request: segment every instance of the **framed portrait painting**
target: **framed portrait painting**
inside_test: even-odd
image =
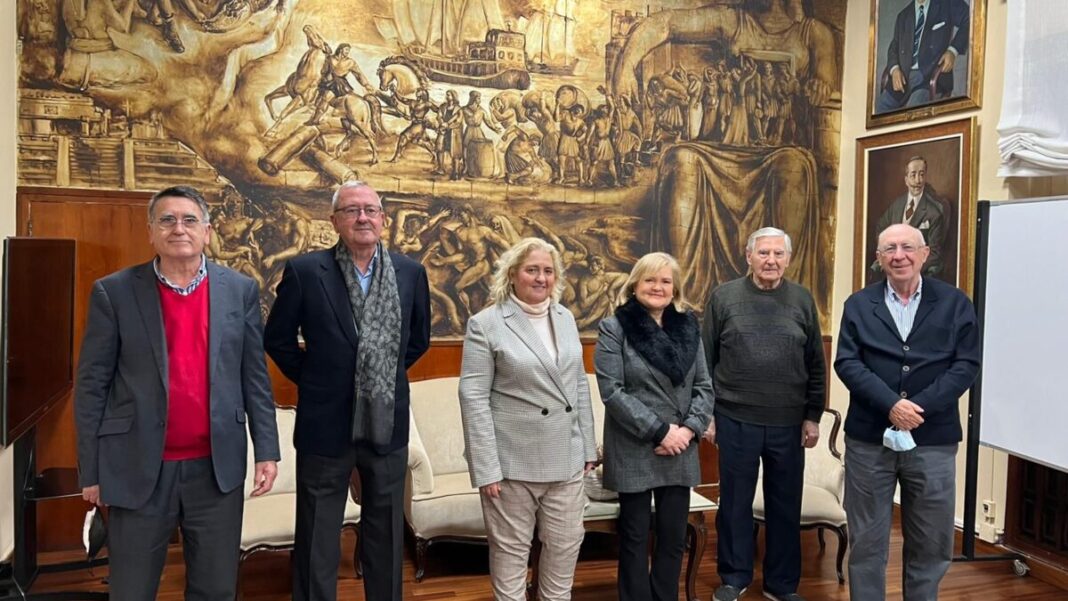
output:
[[[908,223],[920,230],[931,251],[923,268],[923,275],[937,278],[968,291],[971,283],[972,225],[975,202],[975,119],[960,120],[857,139],[854,241],[855,257],[853,287],[858,289],[884,277],[875,254],[878,233],[895,223]]]
[[[979,108],[981,101],[985,32],[985,0],[871,0],[871,15],[867,102],[867,127],[916,120],[950,112]]]

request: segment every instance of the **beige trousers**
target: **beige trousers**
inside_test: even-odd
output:
[[[489,559],[491,581],[496,601],[525,601],[528,562],[535,525],[542,545],[539,567],[539,598],[543,601],[570,601],[576,561],[584,535],[583,517],[586,501],[581,471],[569,481],[543,483],[505,480],[500,483],[500,498],[493,499],[480,495],[490,550]]]

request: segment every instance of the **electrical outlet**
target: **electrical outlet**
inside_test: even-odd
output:
[[[994,523],[996,516],[996,503],[992,500],[984,500],[982,503],[982,511],[984,519],[989,522]]]

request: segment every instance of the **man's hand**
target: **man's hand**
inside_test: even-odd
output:
[[[263,495],[270,491],[277,476],[277,465],[275,461],[264,461],[255,463],[254,486],[250,496],[255,497]]]
[[[599,462],[586,462],[584,467],[583,476],[589,473],[597,467]]]
[[[817,422],[810,420],[804,420],[802,426],[802,446],[806,448],[814,448],[818,442],[820,436],[819,425]]]
[[[714,445],[716,444],[716,429],[715,422],[714,418],[709,422],[709,426],[703,434],[702,437],[710,443]]]
[[[488,498],[495,499],[500,498],[500,484],[498,481],[497,483],[493,483],[482,486],[479,489],[481,494]]]
[[[87,501],[95,505],[103,507],[104,505],[100,500],[100,491],[99,484],[82,488],[82,498]]]
[[[913,402],[906,399],[901,399],[895,403],[889,414],[889,418],[892,424],[900,430],[909,431],[916,428],[925,422],[922,416],[923,408]]]
[[[905,76],[900,68],[894,68],[890,73],[891,86],[894,91],[900,93],[905,92],[906,84]]]
[[[957,55],[952,51],[947,49],[940,58],[938,65],[939,70],[943,73],[951,72],[954,67]]]

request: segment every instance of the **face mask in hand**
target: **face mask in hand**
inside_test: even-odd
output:
[[[883,446],[884,446],[896,452],[904,452],[909,451],[915,448],[916,444],[910,432],[896,429],[897,428],[891,427],[885,430],[883,437]]]

